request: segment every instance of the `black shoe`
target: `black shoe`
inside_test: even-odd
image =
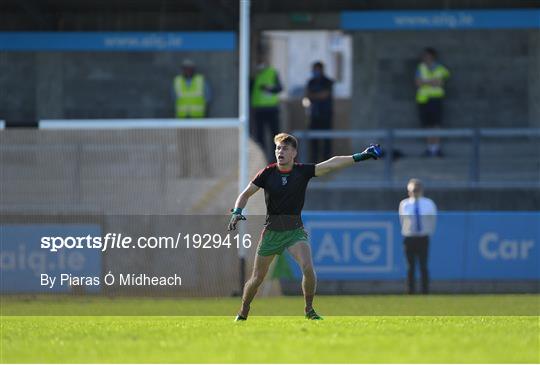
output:
[[[247,321],[247,317],[241,316],[243,315],[238,314],[235,319],[235,322],[243,321]]]
[[[323,320],[323,318],[316,313],[314,309],[312,309],[305,313],[305,318],[309,320]]]

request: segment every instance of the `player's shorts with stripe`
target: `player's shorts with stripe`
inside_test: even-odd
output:
[[[284,250],[300,241],[308,241],[308,236],[303,228],[295,228],[297,229],[282,231],[277,231],[266,229],[265,228],[261,234],[261,239],[258,247],[257,254],[261,256],[280,255],[282,254]]]

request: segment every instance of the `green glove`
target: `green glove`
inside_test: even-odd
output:
[[[246,220],[246,217],[242,215],[242,208],[235,208],[231,210],[232,213],[230,221],[228,225],[228,231],[231,231],[236,230],[236,226],[239,220]]]

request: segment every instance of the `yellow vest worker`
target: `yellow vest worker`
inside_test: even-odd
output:
[[[251,106],[254,108],[260,108],[277,107],[279,104],[278,92],[282,90],[278,80],[277,71],[271,67],[265,67],[256,74],[253,85],[251,95]],[[277,93],[275,89],[279,89]]]
[[[282,90],[282,88],[276,68],[268,66],[261,62],[257,67],[257,71],[251,83],[251,98],[250,102],[253,112],[253,122],[255,138],[265,153],[270,162],[274,157],[274,146],[272,142],[273,137],[279,133],[279,94]],[[270,139],[267,135],[267,130],[270,134]]]
[[[174,78],[174,88],[176,96],[176,118],[202,118],[206,116],[205,80],[202,74],[195,74],[190,80],[181,75]]]
[[[449,78],[450,74],[448,70],[441,64],[432,64],[430,68],[427,64],[423,62],[418,65],[417,74],[417,78],[425,82],[418,87],[416,95],[416,102],[423,105],[433,98],[442,98],[445,96],[444,85],[444,81]],[[437,85],[427,83],[434,81]]]

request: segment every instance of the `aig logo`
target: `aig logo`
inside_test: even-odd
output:
[[[323,273],[339,272],[344,273],[380,272],[390,272],[393,267],[393,223],[383,221],[374,222],[341,221],[337,222],[325,221],[323,222],[308,222],[305,227],[309,234],[313,252],[314,263],[318,272]]]

